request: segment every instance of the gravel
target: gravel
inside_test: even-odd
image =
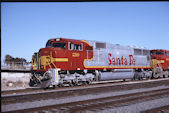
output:
[[[133,104],[126,106],[117,107],[115,108],[111,108],[103,110],[99,110],[98,113],[139,113],[146,110],[153,109],[155,108],[164,106],[169,105],[169,97],[165,97],[163,98],[152,100],[146,101],[134,104]],[[85,111],[88,113],[92,113],[92,111]]]
[[[1,72],[1,91],[14,90],[18,89],[22,89],[29,88],[29,85],[30,73],[23,73],[7,72]]]
[[[157,86],[159,87],[148,88],[144,89],[146,88],[137,89],[122,91],[116,91],[118,92],[111,91],[113,92],[98,93],[97,95],[95,94],[91,94],[79,96],[73,96],[65,98],[59,98],[43,100],[31,102],[18,103],[5,105],[1,105],[3,113],[5,111],[19,110],[27,108],[31,108],[47,106],[52,105],[62,104],[65,103],[81,101],[92,99],[94,99],[108,97],[122,95],[134,93],[149,91],[154,90],[160,89],[169,88],[169,86]],[[166,101],[164,98],[166,104],[167,97]]]

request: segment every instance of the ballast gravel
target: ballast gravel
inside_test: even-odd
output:
[[[147,88],[145,90],[145,88],[129,90],[125,91],[118,91],[114,92],[114,91],[111,92],[99,93],[96,95],[97,94],[92,94],[77,96],[73,96],[65,98],[59,98],[49,99],[37,101],[29,102],[19,103],[4,105],[0,106],[2,107],[2,112],[7,112],[15,110],[21,110],[31,108],[47,106],[61,104],[72,102],[84,101],[85,100],[95,99],[107,97],[123,95],[128,94],[143,92],[148,91],[156,90],[160,89],[169,88],[169,86],[157,86],[159,87]],[[169,105],[169,97],[165,98],[163,98],[155,100],[153,101],[156,103],[161,103],[161,105]],[[129,113],[125,110],[121,108],[117,108],[119,109],[110,109],[113,113],[113,111],[117,113],[116,110],[123,110],[126,112],[124,113]],[[143,102],[142,104],[140,103],[137,104],[140,106],[145,105],[146,107],[146,103]],[[127,107],[127,105],[125,109],[129,109],[133,109],[133,107],[129,108]],[[141,107],[142,109],[140,110],[145,110],[142,108],[147,108],[145,107]],[[154,106],[154,103],[152,102],[150,100],[150,104],[153,103]],[[151,106],[147,103],[147,106],[150,106],[151,109]],[[118,111],[121,113],[121,112],[123,113],[123,111]],[[136,106],[138,105],[133,105]]]
[[[107,108],[103,109],[105,110],[94,111],[94,112],[101,113],[140,113],[146,110],[148,110],[164,106],[169,105],[169,97],[165,97],[163,98],[152,100],[146,101],[138,103],[125,106],[118,107],[112,108],[105,109]],[[86,111],[86,113],[93,113],[93,111]]]

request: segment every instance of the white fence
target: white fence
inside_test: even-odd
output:
[[[1,64],[1,70],[30,70],[31,68],[31,64],[25,64],[17,63],[19,64],[15,63],[13,63],[9,65],[3,64]]]

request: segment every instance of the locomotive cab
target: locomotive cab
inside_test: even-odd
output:
[[[32,72],[33,78],[37,78],[40,81],[44,80],[44,77],[46,77],[45,80],[48,80],[52,77],[50,76],[52,72],[49,72],[49,70],[59,69],[59,77],[61,74],[64,78],[65,74],[75,74],[75,73],[80,74],[84,74],[84,68],[83,61],[88,58],[89,59],[93,56],[92,47],[85,42],[86,41],[69,39],[59,38],[55,38],[57,39],[51,39],[47,41],[46,46],[45,48],[41,48],[38,53],[34,54],[32,60],[33,64]],[[90,52],[86,52],[87,49],[88,51],[88,48],[91,48]],[[76,75],[72,75],[74,76]],[[39,79],[40,78],[42,79]]]
[[[164,77],[168,77],[169,75],[169,51],[161,49],[154,49],[156,50],[151,50],[151,55],[152,61],[151,63],[153,68],[153,72],[154,78]]]
[[[158,50],[151,50],[151,55],[152,59],[155,59],[161,64],[162,68],[162,69],[167,70],[169,69],[169,51],[161,49],[156,49]]]

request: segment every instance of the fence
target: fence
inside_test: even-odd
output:
[[[19,62],[11,62],[13,63],[5,64],[1,64],[1,69],[6,70],[30,70],[31,68],[31,64],[29,63],[25,64],[27,63]]]

